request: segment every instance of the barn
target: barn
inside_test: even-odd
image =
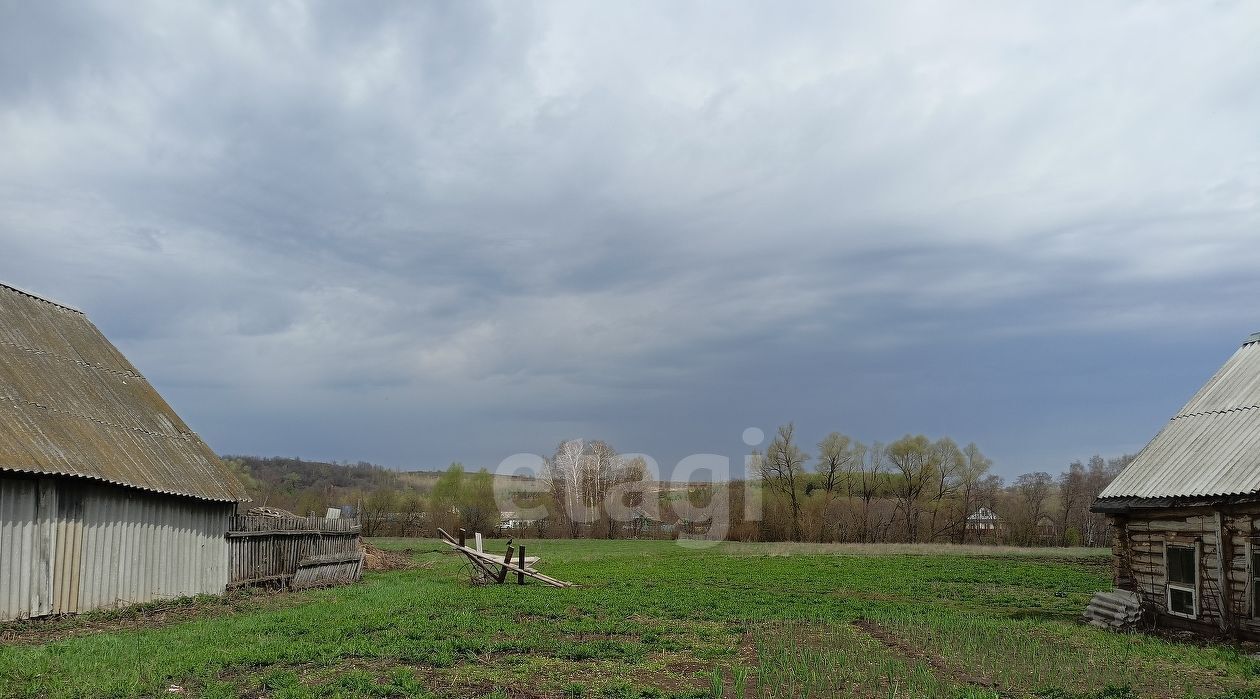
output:
[[[1113,525],[1116,586],[1136,594],[1146,615],[1159,625],[1260,640],[1260,608],[1256,576],[1260,571],[1260,333],[1254,333],[1246,341],[1099,496],[1090,509],[1107,515]]]
[[[146,380],[80,311],[0,283],[0,620],[77,612],[200,593],[222,593],[230,580],[226,533],[237,502],[247,499],[243,487],[208,446],[185,424]]]

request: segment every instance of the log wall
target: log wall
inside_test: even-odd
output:
[[[1116,531],[1113,547],[1115,558],[1115,580],[1117,587],[1137,593],[1157,624],[1195,629],[1208,633],[1260,638],[1260,610],[1253,610],[1250,559],[1251,548],[1260,543],[1260,504],[1230,506],[1140,511],[1111,517]],[[1199,551],[1197,599],[1199,610],[1197,620],[1168,614],[1164,549],[1166,544],[1197,546]]]

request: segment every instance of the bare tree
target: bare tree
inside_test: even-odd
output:
[[[610,539],[615,533],[615,528],[605,506],[608,495],[620,472],[622,465],[621,457],[612,446],[601,440],[595,440],[588,443],[581,460],[582,468],[583,501],[587,508],[593,510],[595,517],[602,525],[604,535]]]
[[[1073,544],[1078,545],[1083,541],[1085,526],[1081,526],[1084,515],[1088,515],[1086,509],[1089,505],[1084,501],[1088,496],[1087,477],[1084,465],[1078,461],[1073,461],[1067,470],[1061,473],[1058,480],[1059,502],[1060,543],[1066,545]]]
[[[959,496],[961,503],[961,521],[957,533],[957,538],[960,542],[965,540],[967,517],[977,509],[981,495],[981,482],[991,467],[993,462],[983,454],[975,443],[969,443],[963,450],[964,464],[961,474],[959,489]],[[992,507],[991,500],[988,506]]]
[[[567,536],[578,537],[586,528],[593,535],[615,536],[616,528],[610,519],[606,506],[607,499],[622,470],[623,460],[612,446],[601,440],[586,441],[574,438],[560,443],[552,457],[545,462],[544,480],[558,511],[556,515]],[[598,524],[604,525],[602,531],[595,531]]]
[[[402,498],[400,509],[401,520],[400,524],[402,536],[421,536],[430,534],[423,529],[425,515],[424,511],[425,507],[424,499],[418,492],[408,491]]]
[[[759,460],[762,478],[768,487],[789,497],[791,509],[791,540],[801,541],[800,522],[801,507],[798,487],[808,455],[798,448],[794,442],[794,424],[790,423],[779,427],[776,437],[768,447],[765,456]]]
[[[647,478],[649,472],[645,458],[638,456],[631,459],[618,458],[618,464],[613,475],[613,482],[604,500],[605,514],[608,520],[608,538],[615,538],[621,524],[640,521],[646,499]]]
[[[819,454],[816,469],[822,477],[822,487],[824,491],[824,500],[818,528],[818,541],[824,541],[825,533],[830,517],[830,507],[842,480],[851,498],[853,487],[853,471],[860,456],[859,445],[845,435],[833,431],[818,444]]]
[[[887,457],[897,471],[897,477],[893,479],[893,493],[903,517],[906,539],[912,543],[918,540],[919,519],[921,510],[921,499],[924,492],[938,475],[937,455],[930,441],[924,435],[906,436],[888,445],[886,449]]]
[[[545,464],[544,476],[550,493],[558,511],[555,516],[569,537],[577,537],[583,524],[588,523],[592,518],[592,513],[582,499],[582,458],[585,446],[583,441],[578,438],[561,442],[553,455]]]
[[[372,492],[363,500],[359,511],[360,523],[362,528],[363,536],[378,536],[384,533],[393,512],[397,509],[398,499],[396,492],[392,490],[383,488]]]
[[[961,519],[949,512],[945,513],[944,525],[938,530],[938,521],[943,510],[947,510],[952,507],[956,508],[954,498],[960,488],[966,463],[965,455],[951,438],[944,437],[932,445],[933,459],[937,465],[937,472],[934,478],[935,485],[931,496],[932,512],[929,528],[929,536],[933,541],[940,534],[946,532],[965,519],[965,513]]]
[[[872,501],[880,494],[883,483],[886,479],[885,468],[885,448],[881,443],[875,442],[869,449],[859,444],[858,449],[862,452],[858,460],[859,475],[858,484],[858,495],[862,503],[861,514],[861,540],[865,543],[872,542],[870,517]]]
[[[1020,475],[1016,480],[1013,489],[1023,509],[1023,516],[1020,521],[1024,543],[1031,543],[1035,542],[1037,523],[1045,513],[1047,502],[1052,492],[1054,480],[1046,471]]]

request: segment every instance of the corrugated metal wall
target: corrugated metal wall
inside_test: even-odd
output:
[[[228,582],[226,529],[235,505],[162,495],[85,481],[52,478],[22,479],[0,475],[0,618],[17,618],[53,613],[70,613],[201,593],[222,594]]]
[[[0,620],[48,613],[50,609],[50,577],[41,574],[47,567],[47,558],[41,566],[38,508],[39,489],[37,480],[0,476]]]

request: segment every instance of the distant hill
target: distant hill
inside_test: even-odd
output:
[[[314,461],[293,457],[263,457],[251,455],[223,455],[222,459],[234,470],[245,484],[254,505],[266,505],[283,508],[299,514],[313,513],[322,514],[329,506],[358,505],[374,494],[385,492],[406,496],[427,497],[445,469],[401,471],[363,461],[352,463]],[[534,477],[517,475],[494,475],[495,496],[502,502],[510,502],[518,495],[543,491],[547,488],[543,481]],[[663,482],[652,482],[646,485],[647,492],[658,492],[664,497],[677,497],[683,491],[712,486],[706,483],[687,484]],[[472,473],[479,469],[467,468],[467,472]]]
[[[300,514],[309,512],[322,513],[327,506],[353,505],[373,493],[384,491],[428,495],[444,470],[399,471],[367,462],[345,463],[315,461],[292,457],[264,457],[249,455],[223,455],[222,459],[231,466],[244,482],[255,506],[263,504],[290,510]],[[504,494],[536,491],[542,487],[538,480],[525,476],[495,475],[495,493]]]
[[[354,503],[365,494],[381,490],[401,491],[407,487],[402,475],[397,471],[366,462],[350,463],[335,463],[312,461],[289,457],[261,457],[249,455],[223,455],[222,459],[234,469],[244,482],[255,505],[263,504],[283,508],[302,514],[309,512],[323,513],[325,507]]]
[[[533,477],[505,474],[506,475],[495,474],[493,478],[496,497],[504,497],[515,493],[534,492],[545,490],[545,485],[538,479]],[[432,471],[425,470],[401,472],[401,477],[407,484],[413,486],[422,493],[429,493],[444,471]],[[479,469],[468,469],[469,474]]]

